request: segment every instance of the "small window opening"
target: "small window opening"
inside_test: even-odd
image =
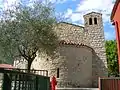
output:
[[[89,18],[89,25],[92,25],[92,18]]]
[[[57,78],[59,78],[59,68],[57,68]]]
[[[97,24],[97,18],[94,18],[94,24]]]

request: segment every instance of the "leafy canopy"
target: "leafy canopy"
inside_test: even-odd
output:
[[[106,48],[107,59],[108,65],[108,69],[109,75],[113,75],[117,76],[118,74],[118,61],[117,50],[116,41],[114,40],[108,40],[108,42],[107,40],[105,44]]]
[[[32,6],[30,6],[19,4],[13,7],[15,8],[11,10],[6,10],[3,15],[3,16],[0,21],[0,58],[6,62],[11,63],[13,62],[14,58],[19,57],[23,57],[29,62],[27,63],[32,63],[32,62],[36,56],[36,53],[39,52],[45,52],[49,55],[52,55],[56,48],[57,48],[58,40],[58,39],[54,31],[54,30],[53,26],[57,24],[57,20],[55,16],[54,10],[50,3],[46,4],[45,4],[38,2],[34,2]]]

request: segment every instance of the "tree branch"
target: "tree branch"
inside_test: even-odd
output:
[[[18,46],[18,50],[21,55],[22,56],[27,60],[28,60],[28,56],[25,54],[25,50],[23,50],[23,54],[21,51],[19,47]]]

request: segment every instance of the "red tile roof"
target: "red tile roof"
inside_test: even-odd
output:
[[[78,44],[72,42],[68,42],[64,40],[61,40],[59,44],[60,46],[63,45],[71,45],[75,47],[79,47],[77,48],[81,47],[85,47],[89,48],[93,51],[94,51],[93,48],[90,47],[82,43]]]
[[[11,69],[15,68],[15,67],[9,64],[0,64],[0,68],[7,68]]]
[[[78,44],[77,44],[73,42],[69,42],[62,40],[61,40],[59,44],[62,45],[71,45],[80,46],[84,46],[86,45],[82,43]]]

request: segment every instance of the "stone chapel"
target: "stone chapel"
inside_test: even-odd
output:
[[[103,27],[102,14],[97,12],[92,12],[83,16],[84,20],[84,28],[83,26],[75,25],[70,23],[64,22],[59,23],[58,26],[55,27],[55,31],[57,34],[61,42],[60,42],[56,56],[52,61],[48,56],[47,57],[44,53],[42,56],[38,55],[32,64],[32,68],[39,70],[48,70],[48,76],[50,77],[54,75],[57,79],[57,87],[60,88],[68,88],[66,87],[73,88],[82,87],[87,88],[94,87],[98,87],[98,78],[101,77],[105,77],[108,75],[107,68],[107,63],[105,49],[105,43],[104,32]],[[16,65],[16,67],[21,68],[25,68],[25,63],[21,62],[23,63]]]

